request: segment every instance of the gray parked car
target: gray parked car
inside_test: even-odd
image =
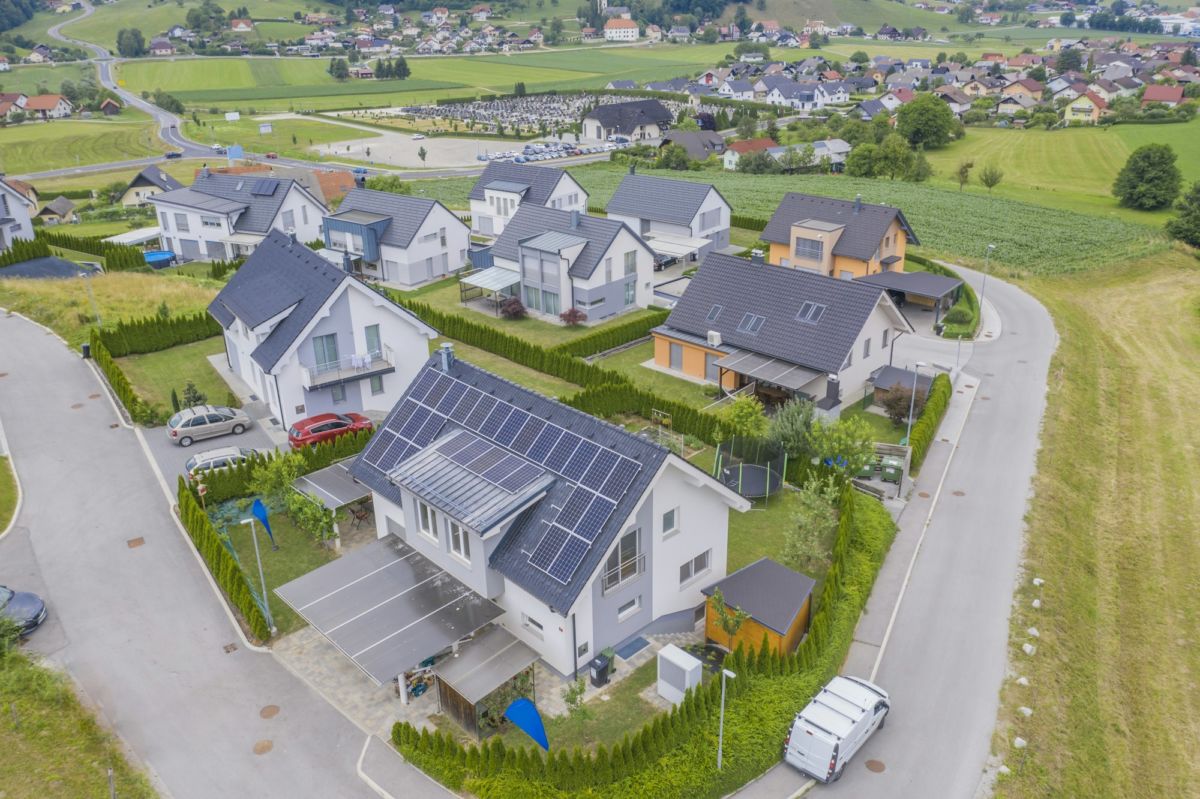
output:
[[[167,434],[171,440],[183,447],[190,446],[194,441],[232,433],[239,435],[252,425],[252,420],[244,411],[221,406],[199,405],[184,409],[173,415],[167,423]]]
[[[200,452],[188,459],[185,468],[190,479],[195,480],[200,477],[202,472],[217,470],[233,467],[265,453],[249,448],[224,447]]]
[[[12,620],[18,627],[21,635],[28,635],[45,621],[47,613],[44,601],[36,595],[28,592],[16,592],[0,584],[0,616],[5,616]]]

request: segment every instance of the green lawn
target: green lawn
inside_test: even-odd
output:
[[[69,226],[68,231],[71,235],[86,237],[106,237],[143,227],[154,226],[158,223],[152,217],[147,218],[89,222],[83,222]],[[88,260],[97,260],[96,256],[87,255]]]
[[[906,426],[895,427],[889,418],[862,408],[859,404],[841,411],[841,418],[857,417],[863,419],[871,428],[875,441],[884,443],[899,444],[906,434],[907,430]]]
[[[283,156],[312,160],[318,157],[308,148],[312,146],[350,139],[371,138],[381,135],[370,131],[354,129],[322,121],[318,118],[266,120],[272,127],[272,132],[265,134],[260,134],[260,120],[244,117],[236,122],[226,122],[223,116],[202,115],[200,127],[189,119],[184,122],[184,132],[189,138],[202,143],[241,144],[248,150],[260,153],[273,151]]]
[[[166,147],[156,136],[154,126],[143,118],[138,121],[92,120],[59,120],[46,123],[26,123],[0,129],[0,170],[15,175],[69,167],[149,157],[163,153]]]
[[[16,477],[8,456],[0,456],[0,533],[7,528],[15,513],[17,500],[17,488]]]
[[[51,199],[63,190],[96,189],[114,182],[129,182],[141,169],[135,167],[40,179],[35,183],[42,196]],[[205,162],[200,159],[163,159],[156,166],[185,184],[190,185],[198,168]]]
[[[95,68],[89,65],[77,63],[65,63],[56,65],[14,65],[9,72],[0,73],[0,85],[4,92],[21,92],[31,95],[39,93],[40,88],[52,93],[57,93],[65,79],[77,82],[86,74],[95,76]]]
[[[596,361],[597,365],[616,370],[625,374],[637,385],[664,397],[668,397],[701,408],[711,404],[717,400],[712,394],[716,386],[699,384],[642,366],[644,362],[654,359],[654,341],[647,341]]]
[[[66,799],[109,796],[108,768],[113,768],[116,795],[126,799],[150,799],[157,796],[146,776],[133,768],[125,758],[122,744],[98,724],[92,713],[82,705],[74,692],[70,678],[59,671],[38,665],[25,653],[16,652],[0,657],[0,707],[3,711],[0,727],[4,753],[0,760],[0,784],[7,799]]]
[[[465,361],[548,397],[559,398],[575,394],[583,389],[579,386],[561,379],[529,368],[489,352],[455,341],[454,346],[456,355]],[[430,349],[431,353],[444,341],[449,339],[440,338],[431,343]]]
[[[142,31],[147,41],[163,32],[173,24],[186,24],[186,12],[201,5],[201,0],[178,0],[171,2],[164,0],[117,0],[110,5],[97,5],[95,13],[87,19],[68,26],[64,33],[76,38],[97,43],[115,51],[117,32],[122,28],[137,28]],[[237,7],[246,6],[253,20],[284,19],[290,21],[294,11],[311,10],[315,5],[297,0],[241,0]],[[226,10],[234,8],[231,4]]]
[[[223,337],[214,337],[156,352],[118,358],[118,363],[132,384],[137,394],[151,404],[171,409],[171,390],[175,389],[181,401],[187,381],[192,381],[211,403],[225,405],[230,393],[228,386],[208,361],[206,357],[224,352]]]

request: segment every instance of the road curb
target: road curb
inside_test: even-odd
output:
[[[12,474],[16,491],[16,501],[14,505],[12,516],[4,529],[0,533],[0,541],[15,527],[23,505],[23,491],[19,475],[17,471],[14,457],[8,445],[3,426],[2,419],[0,419],[0,455],[7,457],[10,470]]]

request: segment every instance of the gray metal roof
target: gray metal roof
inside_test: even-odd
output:
[[[728,369],[742,375],[796,391],[802,391],[809,383],[822,376],[823,372],[817,372],[779,359],[740,350],[734,352],[721,358],[716,362],[716,366]]]
[[[522,201],[544,206],[566,172],[558,167],[526,165],[508,162],[489,162],[485,170],[473,186],[468,199],[485,200],[484,188],[494,183],[506,183],[522,187],[525,191]],[[500,189],[512,192],[517,189]]]
[[[641,465],[604,521],[586,554],[567,582],[561,582],[530,563],[530,557],[577,484],[547,462],[545,470],[556,479],[546,495],[517,516],[490,557],[490,566],[563,616],[575,601],[652,482],[669,451],[645,439],[454,358],[445,373],[440,367],[440,353],[428,360],[350,470],[356,478],[391,501],[402,502],[402,493],[387,476],[407,459],[427,449],[448,430],[470,424],[472,410],[489,398],[527,415],[533,420],[550,423],[590,443],[636,461]],[[426,398],[449,380],[439,397],[449,396],[449,386],[464,390],[464,401],[440,411],[427,405]],[[396,447],[399,437],[393,432],[420,428],[412,434],[427,443]],[[475,434],[499,447],[499,443],[480,428]],[[522,453],[508,446],[502,448],[520,458]]]
[[[348,192],[339,206],[339,215],[351,210],[368,212],[393,219],[381,238],[381,243],[402,248],[407,248],[421,225],[432,209],[441,203],[434,200],[367,189],[355,188]]]
[[[663,135],[663,144],[677,144],[686,150],[690,158],[698,160],[703,160],[714,154],[719,154],[725,151],[725,142],[721,135],[713,131],[677,131],[673,130]]]
[[[624,177],[605,209],[607,213],[684,225],[690,224],[711,192],[719,193],[711,184],[635,174],[629,174]],[[728,203],[721,197],[722,202]]]
[[[471,640],[459,646],[457,656],[443,659],[433,669],[436,675],[470,703],[477,704],[510,679],[537,661],[540,655],[499,625],[490,625]],[[502,711],[502,708],[491,708],[492,711]]]
[[[349,462],[342,461],[302,476],[293,482],[293,486],[296,490],[317,498],[327,509],[335,511],[343,506],[370,496],[370,490],[349,475]]]
[[[157,166],[148,166],[136,175],[130,182],[129,187],[144,185],[153,185],[164,191],[168,191],[183,188],[183,184]]]
[[[520,246],[545,252],[557,253],[569,248],[586,244],[588,240],[577,235],[556,231],[548,231],[519,242]]]
[[[911,370],[885,365],[875,370],[871,375],[872,384],[875,388],[890,389],[898,386],[911,391],[915,379],[919,394],[929,390],[934,375],[928,373],[920,374]]]
[[[815,585],[815,580],[765,557],[744,567],[701,591],[709,597],[719,587],[727,605],[739,608],[760,624],[782,635],[787,633],[808,600]]]
[[[845,229],[832,249],[833,254],[864,261],[870,260],[879,248],[892,222],[897,221],[906,234],[908,243],[912,245],[920,243],[901,211],[895,207],[855,202],[793,192],[785,195],[763,232],[762,239],[768,242],[788,244],[790,240],[790,228],[793,223],[803,220],[813,219],[845,225]]]
[[[656,99],[634,101],[599,105],[583,118],[597,120],[605,129],[612,129],[621,134],[632,134],[638,126],[657,124],[669,124],[674,118],[671,112]]]
[[[629,228],[619,221],[578,214],[576,226],[572,226],[572,212],[548,208],[537,205],[522,203],[492,247],[492,256],[519,262],[519,246],[523,242],[548,231],[555,231],[586,239],[587,243],[570,268],[570,276],[585,279],[590,277],[620,231]],[[639,242],[641,237],[630,231]]]
[[[529,190],[530,185],[511,181],[496,180],[486,184],[485,189],[514,193],[523,194]]]
[[[933,299],[939,299],[953,293],[963,284],[962,280],[934,273],[919,271],[915,272],[888,271],[856,278],[856,282],[862,282],[888,289]]]
[[[710,331],[720,332],[724,344],[820,372],[838,373],[871,312],[885,295],[882,289],[861,283],[835,279],[806,271],[774,266],[715,253],[708,256],[665,322],[666,331],[677,330],[703,337]],[[805,301],[826,306],[816,324],[797,321],[797,314]],[[746,314],[765,316],[765,321],[755,335],[737,330]],[[709,321],[710,312],[717,305],[723,306],[716,319]]]

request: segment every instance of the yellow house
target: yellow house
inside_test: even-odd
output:
[[[813,271],[830,277],[852,279],[886,271],[902,271],[907,244],[919,242],[901,211],[891,206],[864,204],[860,198],[850,201],[789,192],[783,199],[763,232],[762,239],[770,244],[767,261],[774,265]]]
[[[1107,112],[1107,103],[1095,93],[1090,90],[1071,101],[1064,109],[1064,120],[1069,123],[1074,122],[1085,124],[1095,124]]]
[[[702,590],[706,597],[705,638],[732,651],[741,645],[748,649],[759,649],[764,638],[775,652],[786,654],[796,650],[808,630],[811,610],[811,593],[815,584],[813,579],[767,558],[762,558]],[[712,597],[718,589],[727,607],[741,609],[748,615],[731,639],[722,627]]]

